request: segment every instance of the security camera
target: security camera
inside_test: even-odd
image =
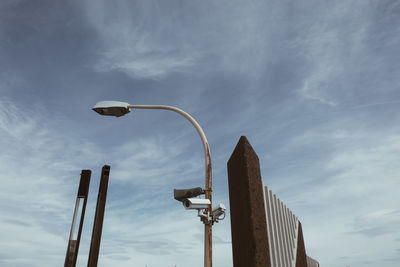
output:
[[[224,204],[220,203],[218,206],[213,209],[212,213],[213,221],[218,222],[219,220],[223,220],[225,218],[225,214],[226,208]],[[220,217],[223,216],[222,218]]]
[[[195,209],[199,210],[203,209],[207,209],[208,207],[211,203],[209,199],[191,198],[187,198],[182,201],[183,205],[184,205],[185,209]]]

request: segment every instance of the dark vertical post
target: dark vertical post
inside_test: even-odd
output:
[[[110,166],[104,164],[102,170],[99,189],[96,209],[94,222],[93,227],[91,243],[89,254],[88,263],[88,267],[97,267],[100,245],[102,230],[106,201],[108,185],[109,178]]]
[[[87,201],[89,187],[91,174],[91,170],[82,170],[81,175],[76,201],[72,223],[70,233],[64,267],[75,267],[77,259],[82,229]],[[77,234],[76,233],[75,227],[78,216],[81,208],[80,221],[79,226]],[[81,202],[83,198],[83,204]]]
[[[263,190],[258,157],[245,136],[242,136],[239,141],[228,162],[228,174],[230,205],[231,228],[233,257],[233,267],[271,267],[270,259],[264,203]]]
[[[307,267],[307,259],[305,247],[302,230],[302,226],[299,220],[299,225],[297,242],[297,246],[296,263],[295,267]]]

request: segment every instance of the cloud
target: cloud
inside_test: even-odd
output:
[[[381,262],[378,258],[383,255],[390,257],[394,254],[385,244],[391,244],[397,233],[397,226],[400,222],[400,213],[395,203],[400,201],[397,192],[390,190],[398,187],[398,157],[397,152],[400,147],[400,137],[398,133],[398,126],[381,128],[373,127],[372,119],[368,120],[361,118],[359,114],[347,114],[342,117],[339,113],[333,118],[305,129],[296,135],[281,136],[285,141],[282,146],[268,151],[280,159],[275,162],[259,154],[264,181],[302,221],[307,252],[322,263],[327,262],[338,265],[343,264],[357,266],[363,258],[373,261]],[[263,159],[272,161],[271,166],[284,166],[271,173],[271,167],[263,167]],[[351,248],[342,244],[359,244]],[[341,257],[351,257],[347,259],[338,259]]]
[[[392,209],[384,209],[356,217],[354,221],[354,231],[349,233],[358,234],[362,234],[370,238],[373,238],[382,235],[396,233],[397,229],[396,225],[400,223],[400,210]]]
[[[280,46],[275,39],[283,36],[277,31],[282,24],[277,19],[281,14],[283,8],[277,5],[254,1],[239,8],[240,1],[202,2],[185,2],[173,1],[166,3],[152,0],[144,2],[120,1],[112,4],[106,1],[99,1],[95,4],[89,1],[85,2],[84,8],[87,21],[97,34],[99,42],[97,52],[100,58],[94,67],[98,71],[121,71],[136,79],[161,79],[175,73],[181,73],[195,75],[209,75],[217,71],[239,75],[248,82],[260,79],[265,73],[266,64],[278,61],[275,51]],[[268,7],[272,14],[265,16],[265,11]]]
[[[393,1],[330,3],[304,1],[288,4],[277,1],[251,1],[244,5],[239,1],[71,1],[67,4],[38,5],[2,3],[0,35],[3,45],[0,49],[4,69],[0,75],[0,90],[5,93],[0,102],[0,168],[0,179],[3,185],[0,189],[0,227],[7,237],[0,240],[0,266],[55,266],[64,259],[78,177],[82,167],[94,169],[78,265],[85,265],[90,244],[91,225],[95,207],[99,167],[106,162],[112,166],[100,259],[102,266],[163,266],[168,265],[201,266],[203,230],[195,212],[186,211],[172,197],[172,188],[202,185],[204,172],[201,146],[191,127],[178,123],[164,124],[164,118],[151,120],[153,127],[147,131],[139,123],[149,125],[149,117],[138,118],[135,128],[117,124],[124,120],[96,124],[90,116],[75,115],[75,122],[60,113],[66,111],[72,114],[68,99],[79,109],[79,103],[98,97],[133,97],[139,101],[160,102],[184,107],[199,119],[209,138],[213,155],[215,200],[220,199],[227,205],[226,162],[239,135],[248,135],[259,154],[264,181],[302,221],[307,251],[324,265],[341,266],[382,265],[383,260],[396,257],[398,210],[398,153],[400,148],[397,105],[400,98],[398,87],[399,37],[399,4]],[[229,219],[215,226],[215,266],[231,266]],[[130,139],[131,131],[139,132],[142,138]],[[24,248],[24,258],[17,248]]]
[[[173,199],[172,189],[199,183],[199,177],[204,175],[203,158],[195,154],[182,153],[191,145],[174,139],[182,139],[181,134],[169,139],[162,137],[147,137],[117,145],[106,152],[95,144],[81,136],[79,132],[72,134],[63,130],[71,122],[46,116],[47,111],[33,108],[27,110],[18,103],[2,100],[0,107],[0,143],[6,153],[0,155],[1,163],[0,178],[3,186],[0,192],[1,207],[0,229],[8,229],[7,237],[0,242],[7,266],[25,266],[29,260],[32,266],[40,266],[45,258],[50,265],[64,260],[67,241],[79,174],[82,168],[94,170],[81,243],[78,264],[85,264],[90,244],[91,226],[94,213],[98,181],[97,174],[100,164],[106,160],[112,166],[110,179],[106,212],[103,230],[101,260],[102,264],[111,265],[121,262],[128,264],[140,262],[144,264],[158,264],[163,261],[172,264],[195,264],[202,259],[203,238],[195,238],[195,234],[202,233],[203,228],[194,211],[185,211],[180,203]],[[16,255],[16,247],[26,249],[23,261],[18,257],[10,257],[6,255]],[[45,241],[34,246],[32,242],[45,237]],[[188,257],[177,261],[183,253]],[[12,246],[7,240],[14,239]],[[163,255],[156,258],[151,255]]]
[[[155,17],[162,17],[161,9],[163,8],[164,4],[152,1],[147,1],[142,3],[138,2],[120,1],[111,5],[108,1],[100,1],[94,4],[88,0],[85,8],[88,21],[97,33],[100,41],[99,53],[100,61],[96,64],[95,69],[100,72],[121,71],[134,78],[143,79],[159,79],[165,77],[171,73],[184,71],[192,66],[199,56],[196,51],[186,47],[185,43],[179,43],[179,38],[176,32],[172,28],[179,25],[171,19],[166,18],[161,25],[157,23],[152,19]]]
[[[221,238],[217,236],[213,236],[213,244],[217,245],[224,244],[230,244],[231,246],[232,242],[230,240],[228,241],[224,240]]]
[[[305,54],[305,64],[309,73],[304,77],[302,85],[298,92],[301,97],[333,107],[340,105],[357,104],[366,104],[373,98],[381,98],[385,95],[381,92],[393,92],[394,88],[391,84],[397,84],[393,71],[397,66],[390,53],[394,48],[393,44],[400,42],[397,36],[398,28],[389,26],[398,21],[392,16],[399,8],[398,3],[382,3],[378,5],[370,3],[353,2],[351,3],[329,4],[320,9],[317,15],[313,16],[312,21],[307,29],[302,29],[302,34],[297,37],[295,42]],[[381,93],[377,93],[377,87]]]
[[[0,217],[0,229],[3,229],[3,237],[0,241],[0,246],[4,255],[11,255],[7,258],[2,260],[9,266],[21,266],[27,264],[34,266],[42,266],[44,256],[50,262],[56,264],[65,254],[68,229],[72,214],[73,197],[77,193],[71,191],[75,186],[82,163],[89,156],[96,161],[96,152],[90,142],[78,143],[53,127],[52,123],[38,110],[33,105],[29,108],[29,112],[23,107],[2,98],[0,105],[0,133],[2,137],[0,143],[4,152],[0,156],[0,180],[2,184],[0,191],[0,207],[2,211]],[[23,250],[23,257],[13,255],[20,255]],[[86,151],[81,151],[82,147]]]
[[[191,66],[196,59],[192,57],[178,56],[172,56],[167,52],[149,56],[145,54],[139,53],[126,52],[122,50],[116,50],[105,54],[95,69],[100,72],[107,72],[115,70],[123,72],[134,78],[139,78],[159,79],[164,77],[173,72],[183,71]]]
[[[203,158],[198,158],[197,155],[193,156],[188,156],[184,154],[185,146],[183,142],[177,142],[173,145],[167,138],[160,137],[158,138],[144,138],[126,143],[120,147],[116,147],[112,152],[110,159],[112,159],[115,170],[114,174],[116,179],[126,182],[130,182],[139,185],[152,186],[150,185],[164,186],[170,184],[172,180],[176,184],[184,182],[190,182],[193,177],[199,174],[203,175],[204,171]],[[180,175],[176,175],[177,171]]]
[[[104,223],[104,227],[102,241],[102,252],[100,258],[102,263],[110,262],[114,259],[125,264],[129,264],[133,262],[136,264],[158,265],[162,263],[173,265],[173,264],[184,265],[194,262],[201,262],[202,258],[201,252],[203,245],[203,240],[195,237],[203,231],[203,226],[197,219],[194,213],[184,211],[182,207],[171,208],[171,205],[169,210],[149,212],[145,214],[144,213],[133,216],[135,212],[116,215],[117,210],[108,208]],[[130,255],[131,259],[121,258],[121,256]],[[186,254],[186,258],[181,256]]]
[[[96,145],[78,136],[72,137],[64,134],[60,127],[54,127],[55,121],[51,121],[38,110],[33,109],[28,112],[17,104],[2,100],[0,107],[0,132],[2,136],[0,143],[7,153],[0,155],[1,163],[1,173],[0,178],[3,185],[0,191],[1,208],[0,229],[8,229],[0,243],[3,252],[0,259],[6,266],[23,266],[29,263],[32,266],[42,266],[44,257],[51,264],[62,262],[65,256],[65,252],[80,169],[96,166],[92,176],[92,188],[98,184],[96,169],[104,159],[100,155],[105,154]],[[195,248],[202,247],[202,239],[187,238],[203,231],[203,227],[196,217],[196,212],[185,212],[181,204],[171,198],[173,185],[190,182],[194,173],[203,172],[203,166],[200,160],[181,154],[184,145],[168,146],[163,138],[145,138],[116,147],[107,157],[112,165],[105,219],[103,229],[101,263],[110,265],[120,262],[127,264],[138,261],[144,264],[159,264],[160,260],[150,256],[161,254],[164,262],[187,264],[202,258]],[[90,244],[90,229],[94,213],[96,193],[90,193],[80,251],[79,264],[85,264]],[[189,255],[187,259],[176,262],[181,254]],[[12,255],[20,255],[20,249],[25,250],[23,259]],[[181,174],[176,177],[177,169]],[[183,158],[175,164],[177,158]]]
[[[65,253],[63,245],[61,253],[60,249],[61,249],[60,243],[65,241],[59,235],[51,234],[34,222],[33,225],[29,225],[16,224],[11,221],[0,221],[0,229],[8,229],[2,233],[2,242],[0,242],[0,248],[2,249],[2,253],[0,256],[0,261],[6,266],[22,266],[25,264],[32,266],[42,266],[43,262],[43,253],[49,253],[45,258],[50,262],[57,263],[57,257],[61,257]],[[16,212],[15,216],[18,216],[27,220],[31,220],[31,216],[21,215],[17,215],[19,210],[16,207]],[[7,217],[9,213],[7,210],[1,209],[6,212],[0,217]]]
[[[297,42],[303,47],[307,60],[310,64],[309,75],[305,79],[302,88],[298,91],[302,97],[312,100],[334,107],[340,104],[338,100],[342,101],[347,98],[347,93],[352,85],[347,78],[349,69],[353,65],[357,64],[361,57],[364,57],[365,42],[369,21],[366,15],[360,13],[355,17],[350,10],[355,10],[348,7],[353,4],[341,4],[327,5],[318,15],[313,18],[315,21],[311,24],[309,30],[304,30],[305,36],[299,36]],[[342,81],[346,81],[345,85]]]

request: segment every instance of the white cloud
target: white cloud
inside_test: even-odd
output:
[[[305,54],[306,61],[309,65],[308,74],[305,78],[299,92],[301,97],[334,107],[340,104],[348,99],[350,94],[354,91],[351,75],[348,74],[356,71],[358,73],[363,72],[371,66],[366,62],[371,58],[375,58],[373,54],[369,54],[367,59],[365,58],[367,53],[365,44],[370,24],[369,10],[363,5],[344,3],[336,3],[332,5],[330,3],[314,17],[314,21],[308,29],[303,29],[303,34],[298,37],[294,42]]]
[[[2,250],[1,259],[6,266],[23,266],[27,264],[34,266],[42,266],[44,257],[49,265],[56,265],[63,261],[65,255],[66,245],[74,200],[76,185],[81,167],[81,163],[89,156],[94,163],[98,159],[96,150],[90,142],[86,143],[74,140],[51,126],[51,122],[32,106],[27,113],[25,108],[2,99],[0,105],[0,128],[2,152],[0,156],[0,180],[2,185],[0,189],[0,205],[1,209],[0,220],[0,229],[3,234],[0,243]]]
[[[296,167],[294,171],[287,173],[291,178],[273,182],[278,185],[271,185],[272,191],[274,187],[284,194],[285,203],[302,221],[307,253],[319,260],[321,264],[360,266],[360,262],[367,261],[372,265],[395,256],[396,245],[394,240],[398,235],[397,226],[400,222],[400,213],[396,204],[400,202],[399,195],[396,188],[400,187],[398,157],[398,152],[400,148],[400,137],[397,133],[398,127],[394,129],[371,129],[367,132],[361,122],[356,123],[357,118],[327,122],[322,126],[317,126],[294,138],[292,142],[288,142],[288,151],[296,151],[300,146],[305,152],[308,147],[325,146],[325,153],[319,153],[315,158],[309,157],[307,165]],[[293,189],[293,194],[287,194]]]
[[[378,236],[385,235],[391,235],[397,233],[397,226],[400,222],[400,209],[391,209],[385,208],[356,217],[354,221],[354,231],[350,233],[358,234],[362,234],[371,239]]]
[[[33,109],[28,112],[21,107],[10,102],[2,101],[0,105],[0,133],[3,137],[0,141],[4,153],[0,155],[0,179],[3,186],[0,189],[0,231],[6,234],[0,241],[0,262],[6,266],[25,266],[28,262],[32,266],[43,266],[43,262],[52,266],[63,263],[80,169],[99,165],[102,159],[99,155],[104,154],[95,144],[81,139],[75,134],[74,138],[62,133],[61,128],[53,127],[54,122],[37,110]],[[194,180],[198,181],[198,174],[203,175],[203,160],[182,155],[185,143],[170,145],[163,138],[157,139],[149,137],[121,145],[110,151],[107,157],[111,162],[111,175],[99,262],[104,266],[113,266],[121,264],[136,264],[159,266],[167,263],[188,266],[201,266],[202,262],[203,240],[197,236],[202,234],[203,226],[193,211],[185,211],[181,204],[172,198],[172,190],[174,186]],[[94,170],[80,249],[78,264],[82,265],[86,264],[90,242],[92,219],[94,215],[97,188],[92,187],[98,183]],[[21,254],[20,250],[24,251],[23,258],[14,256]]]
[[[196,58],[183,55],[181,56],[172,56],[168,53],[161,53],[150,56],[139,52],[119,50],[119,49],[113,46],[113,51],[106,52],[96,68],[96,70],[100,72],[106,72],[116,70],[121,71],[134,78],[144,78],[157,79],[162,78],[173,72],[177,72],[184,71],[193,64]]]
[[[287,4],[257,1],[244,5],[238,1],[75,1],[77,8],[69,6],[36,9],[36,5],[14,5],[6,10],[8,22],[0,30],[1,38],[12,37],[16,45],[2,47],[5,69],[0,76],[0,90],[17,99],[26,99],[35,91],[35,98],[28,106],[0,100],[0,182],[0,230],[8,238],[0,239],[0,265],[19,266],[38,266],[63,264],[79,172],[83,167],[94,169],[79,262],[83,266],[88,253],[92,219],[95,207],[99,166],[105,159],[112,165],[101,255],[102,266],[138,265],[162,266],[175,263],[179,251],[191,256],[181,260],[188,266],[202,266],[202,226],[194,213],[184,211],[179,203],[172,199],[172,187],[203,185],[203,158],[182,133],[183,122],[166,138],[150,136],[127,143],[121,139],[88,131],[82,134],[81,127],[65,129],[64,124],[73,125],[66,117],[53,119],[56,114],[44,112],[34,104],[39,98],[49,105],[65,96],[69,99],[91,99],[100,82],[119,84],[115,76],[93,74],[82,66],[94,60],[94,70],[100,72],[119,71],[137,79],[161,79],[177,72],[185,72],[183,79],[165,79],[164,93],[155,97],[145,81],[140,97],[185,105],[201,117],[208,131],[213,154],[215,199],[227,196],[226,163],[238,134],[255,135],[256,150],[265,152],[272,164],[261,163],[267,184],[303,222],[307,251],[324,265],[379,266],[393,263],[399,242],[395,230],[398,224],[398,158],[399,142],[398,115],[394,109],[398,95],[398,54],[397,4],[362,2],[320,4],[308,1]],[[215,228],[215,266],[231,266],[229,217]],[[88,91],[54,91],[54,84],[74,80]],[[128,93],[124,89],[113,91],[103,90],[103,95]],[[47,15],[63,9],[63,19]],[[57,62],[60,50],[67,60]],[[15,247],[26,248],[23,258]],[[123,88],[130,87],[132,80],[124,80]],[[44,18],[46,23],[39,28],[34,25]],[[82,138],[80,134],[94,138],[97,143]],[[32,51],[44,58],[38,63]],[[90,118],[82,116],[81,126],[88,122]],[[40,72],[32,71],[31,66],[39,66]],[[38,49],[24,49],[34,43]],[[68,82],[60,90],[73,87]],[[119,138],[120,127],[113,130]],[[8,247],[8,240],[12,240],[14,247]],[[84,19],[75,16],[84,13]],[[107,151],[101,148],[110,145]]]
[[[164,138],[152,138],[151,137],[125,143],[121,146],[115,148],[112,152],[113,165],[115,170],[114,173],[116,179],[125,182],[131,182],[137,185],[156,185],[161,186],[173,183],[177,184],[190,181],[191,177],[204,176],[204,171],[203,158],[198,158],[199,155],[191,156],[184,156],[183,153],[185,151],[184,142],[171,142]]]
[[[137,78],[159,79],[168,75],[171,73],[185,71],[198,59],[199,54],[196,50],[187,47],[188,45],[174,38],[179,38],[176,32],[172,30],[173,25],[173,21],[169,19],[164,20],[162,24],[158,24],[153,21],[153,16],[161,16],[159,3],[148,1],[141,3],[134,3],[127,1],[120,1],[115,3],[111,3],[107,1],[99,1],[95,3],[87,0],[85,9],[88,21],[97,33],[100,41],[99,52],[100,59],[95,68],[98,71],[109,71],[116,70],[121,71],[132,77]]]

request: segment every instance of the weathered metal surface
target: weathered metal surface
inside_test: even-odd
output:
[[[80,182],[78,190],[76,203],[70,233],[64,267],[75,267],[77,259],[80,241],[82,231],[82,227],[84,222],[84,218],[86,207],[88,194],[88,190],[90,182],[91,172],[90,170],[82,170],[81,175]],[[83,204],[80,219],[78,231],[76,240],[73,239],[74,230],[77,216],[78,208],[79,203],[82,198],[83,200]]]
[[[302,226],[299,220],[298,227],[298,236],[297,243],[298,241],[297,248],[296,265],[294,266],[299,267],[307,267],[307,259],[305,247],[302,230]]]
[[[78,191],[78,193],[77,197],[86,197],[87,199],[88,193],[90,182],[91,171],[89,170],[82,170],[81,175],[81,179]]]
[[[104,164],[102,170],[99,189],[96,209],[94,222],[93,227],[91,243],[89,254],[88,263],[88,267],[97,267],[101,238],[103,222],[105,209],[109,178],[110,166]]]
[[[239,141],[228,162],[228,178],[229,186],[230,208],[233,258],[233,267],[271,267],[267,231],[266,216],[265,212],[263,190],[258,157],[245,136],[242,136]]]
[[[312,258],[308,256],[307,257],[307,267],[319,267],[319,262]]]
[[[267,221],[268,240],[271,259],[270,259],[272,267],[280,266],[291,267],[296,267],[296,262],[298,239],[298,234],[299,224],[298,220],[295,216],[272,191],[266,186],[264,188],[264,202]],[[283,231],[279,231],[279,227],[283,229]]]
[[[206,143],[206,166],[205,189],[205,198],[210,200],[210,204],[206,212],[209,216],[209,219],[212,215],[212,172],[210,152],[208,143]],[[205,224],[205,234],[204,243],[205,241],[204,250],[204,266],[207,267],[212,267],[212,228],[213,224],[212,220]]]
[[[76,247],[76,240],[69,240],[68,245],[67,253],[64,265],[66,267],[70,267],[74,266],[74,260],[76,253],[75,255]]]

